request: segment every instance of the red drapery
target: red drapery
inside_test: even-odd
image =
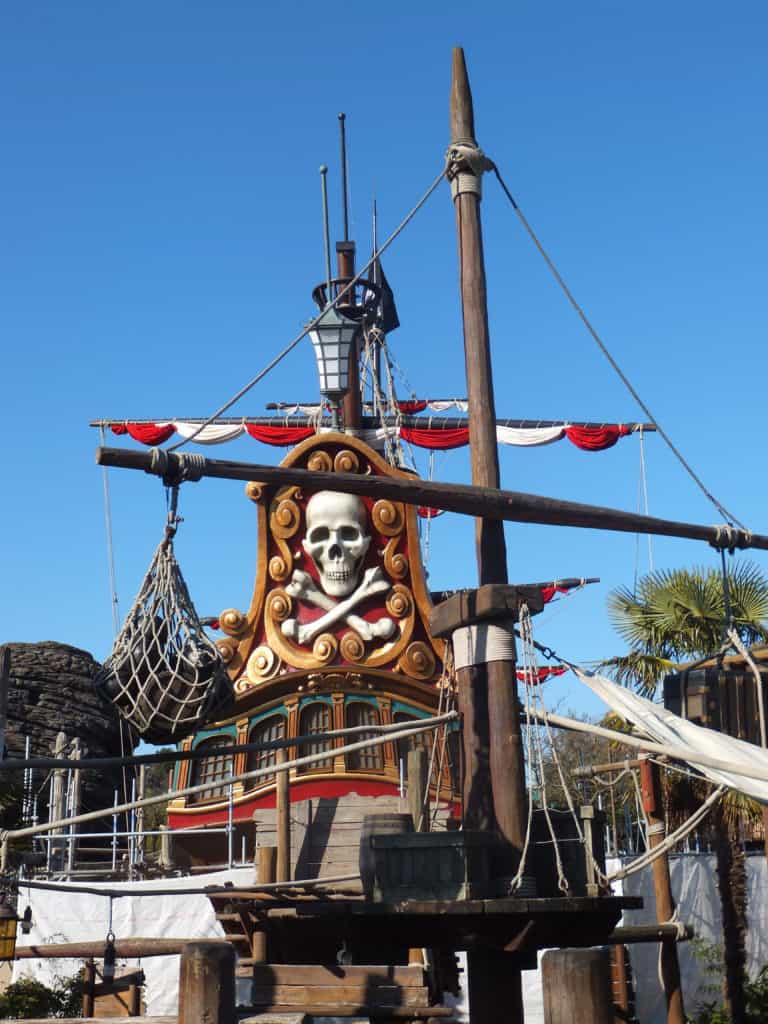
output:
[[[313,436],[315,432],[314,428],[308,427],[292,427],[246,424],[246,430],[251,437],[261,442],[276,446],[287,446],[299,443],[309,437]]]
[[[565,433],[569,440],[580,449],[587,451],[600,451],[611,447],[616,444],[619,438],[631,434],[631,429],[623,424],[610,424],[597,428],[592,428],[573,426],[565,427]]]
[[[155,446],[163,443],[175,433],[175,428],[173,424],[169,424],[161,426],[151,423],[132,423],[128,422],[124,424],[112,424],[111,429],[117,436],[127,433],[136,441],[149,446]]]
[[[427,404],[426,400],[404,400],[397,403],[399,411],[404,414],[410,414],[408,415],[419,413],[427,408]]]
[[[452,449],[469,444],[469,428],[436,429],[407,427],[403,426],[399,432],[403,439],[416,446],[430,449],[443,450]]]
[[[535,674],[532,679],[533,670],[518,670],[516,674],[518,681],[528,683],[540,684],[548,678],[562,675],[568,670],[566,666],[553,666],[551,667],[542,667],[537,669]]]

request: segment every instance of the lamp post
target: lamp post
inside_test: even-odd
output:
[[[341,314],[334,306],[328,304],[315,327],[309,332],[315,354],[320,381],[320,392],[328,401],[331,407],[332,427],[339,427],[338,405],[349,387],[349,372],[350,354],[359,323]]]
[[[14,961],[15,955],[18,917],[13,907],[8,900],[8,894],[1,894],[0,899],[0,961]]]

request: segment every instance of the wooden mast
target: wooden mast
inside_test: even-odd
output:
[[[480,169],[463,159],[452,178],[457,230],[467,386],[472,482],[475,486],[498,489],[499,473],[484,261],[480,212]],[[490,772],[493,808],[500,833],[517,851],[522,849],[526,816],[523,760],[520,733],[515,662],[511,659],[472,666],[461,670],[465,726],[473,722],[478,736],[487,728],[489,740]],[[450,113],[452,150],[465,146],[477,151],[472,97],[462,48],[453,49]],[[508,582],[503,522],[477,518],[476,523],[476,552],[480,585]],[[466,778],[465,812],[470,814],[469,828],[486,825],[482,820],[470,820],[484,811],[477,806],[478,779]],[[467,761],[467,769],[483,770],[472,755]],[[481,718],[487,714],[487,725]]]

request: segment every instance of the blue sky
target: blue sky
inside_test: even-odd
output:
[[[446,145],[451,46],[464,45],[474,93],[478,136],[599,331],[650,406],[711,489],[752,529],[765,532],[763,395],[766,306],[766,8],[758,3],[534,4],[393,3],[379,9],[224,2],[11,3],[0,11],[2,121],[0,295],[4,436],[2,640],[61,640],[107,656],[112,635],[100,469],[94,466],[92,418],[184,417],[209,414],[289,340],[312,312],[310,290],[324,274],[317,166],[328,163],[335,233],[339,234],[337,112],[347,112],[353,233],[363,254],[370,248],[370,201],[377,196],[383,235],[400,220],[439,170]],[[494,182],[488,178],[483,206],[497,412],[510,417],[631,420],[643,418],[558,291]],[[413,392],[444,397],[465,393],[453,215],[447,185],[434,196],[384,260],[403,323],[390,342]],[[509,579],[521,582],[573,575],[601,576],[602,583],[553,606],[536,625],[537,636],[575,660],[595,659],[622,649],[604,614],[609,589],[632,581],[636,567],[635,537],[546,527],[508,526]],[[183,488],[177,553],[201,615],[248,604],[254,574],[255,518],[239,484],[209,481]],[[638,443],[631,437],[604,454],[583,454],[568,444],[501,451],[502,484],[511,488],[630,509],[637,507]],[[139,473],[110,473],[118,594],[126,612],[162,532],[165,498],[159,482]],[[707,523],[720,519],[654,435],[646,441],[650,508],[655,515]],[[447,515],[433,525],[429,571],[435,589],[472,585],[475,575],[471,522]],[[313,399],[316,380],[308,343],[302,345],[233,411],[258,416],[271,399]],[[715,563],[714,551],[691,541],[655,541],[656,567]],[[247,440],[207,452],[214,457],[274,461],[280,453]],[[567,677],[550,688],[553,702],[591,712],[598,707]],[[437,479],[468,480],[465,450],[437,456]]]

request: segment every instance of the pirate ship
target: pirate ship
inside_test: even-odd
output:
[[[472,1020],[493,1019],[503,998],[513,1020],[522,1019],[519,972],[544,945],[588,945],[605,939],[619,917],[621,901],[599,892],[594,873],[580,896],[559,867],[554,891],[524,889],[531,820],[522,749],[514,625],[518,618],[530,653],[529,618],[564,581],[510,586],[502,524],[507,519],[697,538],[725,547],[768,547],[768,539],[734,529],[701,527],[499,490],[497,443],[544,444],[563,438],[596,451],[651,425],[531,423],[495,419],[479,210],[482,173],[493,168],[476,143],[471,97],[462,52],[454,52],[450,145],[446,167],[426,193],[448,178],[456,211],[466,366],[466,419],[421,417],[420,412],[445,412],[445,402],[426,400],[401,406],[387,381],[386,330],[392,328],[392,304],[377,260],[390,238],[359,273],[346,229],[337,249],[338,270],[314,291],[321,312],[284,352],[310,334],[317,358],[322,400],[310,407],[294,402],[277,417],[204,421],[100,422],[153,447],[151,452],[101,448],[99,462],[156,472],[176,494],[180,484],[206,476],[244,480],[258,520],[257,576],[249,609],[228,609],[217,618],[223,634],[213,654],[184,592],[170,613],[161,580],[176,578],[171,549],[173,515],[148,587],[134,607],[106,672],[112,699],[146,735],[179,737],[187,757],[176,770],[177,796],[169,808],[169,825],[194,861],[217,861],[215,829],[230,813],[248,850],[271,843],[282,795],[283,856],[278,876],[344,880],[356,861],[363,819],[379,810],[398,809],[408,747],[428,746],[430,770],[417,788],[416,825],[460,823],[462,840],[452,848],[465,874],[447,899],[397,901],[421,862],[421,879],[442,870],[438,849],[413,836],[401,848],[399,887],[382,871],[378,901],[280,905],[267,928],[268,904],[241,893],[231,916],[243,922],[253,970],[255,961],[328,963],[328,923],[370,964],[374,949],[397,964],[409,946],[469,950]],[[450,595],[429,594],[421,558],[417,521],[443,509],[475,515],[479,588]],[[184,441],[222,442],[243,432],[271,444],[295,445],[279,467],[213,460],[157,447],[178,432]],[[398,443],[446,448],[470,442],[472,487],[417,480],[405,467]],[[437,1008],[387,1005],[386,1017],[439,1016]],[[473,837],[491,837],[486,858],[474,858]],[[290,858],[284,844],[289,816],[298,836]],[[397,860],[397,836],[377,845]],[[299,748],[289,765],[276,753],[285,746]],[[523,683],[536,681],[530,659],[523,666]],[[586,864],[596,860],[587,842]]]
[[[214,721],[204,720],[206,707],[185,693],[183,721],[161,714],[167,731],[152,729],[159,695],[174,696],[158,685],[135,701],[136,671],[129,671],[122,689],[110,678],[111,694],[145,737],[163,739],[190,723],[202,726],[182,740],[181,749],[199,755],[175,768],[174,788],[200,787],[196,793],[172,801],[167,815],[177,853],[197,865],[223,863],[227,844],[253,857],[254,847],[273,838],[277,781],[274,772],[228,785],[229,776],[275,765],[276,748],[227,753],[234,746],[255,746],[312,736],[302,751],[326,757],[290,771],[290,800],[295,827],[292,873],[305,877],[357,868],[360,825],[367,814],[401,809],[407,781],[408,749],[421,746],[428,752],[429,776],[422,799],[433,829],[461,823],[463,808],[461,738],[457,721],[449,724],[435,741],[429,732],[346,754],[336,753],[347,741],[343,730],[405,725],[455,707],[455,683],[445,669],[451,631],[430,623],[443,596],[429,593],[422,559],[420,525],[440,514],[440,508],[290,484],[281,487],[251,480],[244,495],[256,508],[258,544],[256,577],[249,609],[224,609],[214,623],[225,636],[216,642],[232,688]],[[539,445],[566,439],[583,450],[600,452],[644,425],[527,421],[494,418],[489,365],[474,386],[475,399],[397,399],[386,339],[399,325],[393,294],[381,269],[374,220],[373,260],[360,276],[356,268],[356,244],[348,238],[344,118],[341,114],[343,238],[336,244],[336,276],[331,277],[325,168],[321,168],[326,234],[326,277],[311,293],[320,311],[310,333],[317,360],[320,401],[271,403],[272,416],[204,420],[100,421],[95,424],[154,448],[178,436],[208,445],[225,443],[244,433],[263,443],[291,448],[280,466],[314,474],[353,474],[362,479],[412,480],[403,444],[435,451],[471,444],[476,482],[498,483],[496,444]],[[465,151],[472,125],[456,125],[450,178],[464,234],[463,259],[472,262],[469,209],[477,200],[477,179]],[[482,553],[481,582],[505,582],[503,540],[496,525],[482,527],[492,545]],[[533,607],[583,581],[557,580],[528,588],[524,595]],[[493,818],[486,806],[477,822],[488,826]],[[480,309],[469,301],[465,313],[476,318]],[[516,609],[515,598],[492,615]],[[514,656],[507,636],[501,651]],[[227,841],[220,828],[229,822]]]

